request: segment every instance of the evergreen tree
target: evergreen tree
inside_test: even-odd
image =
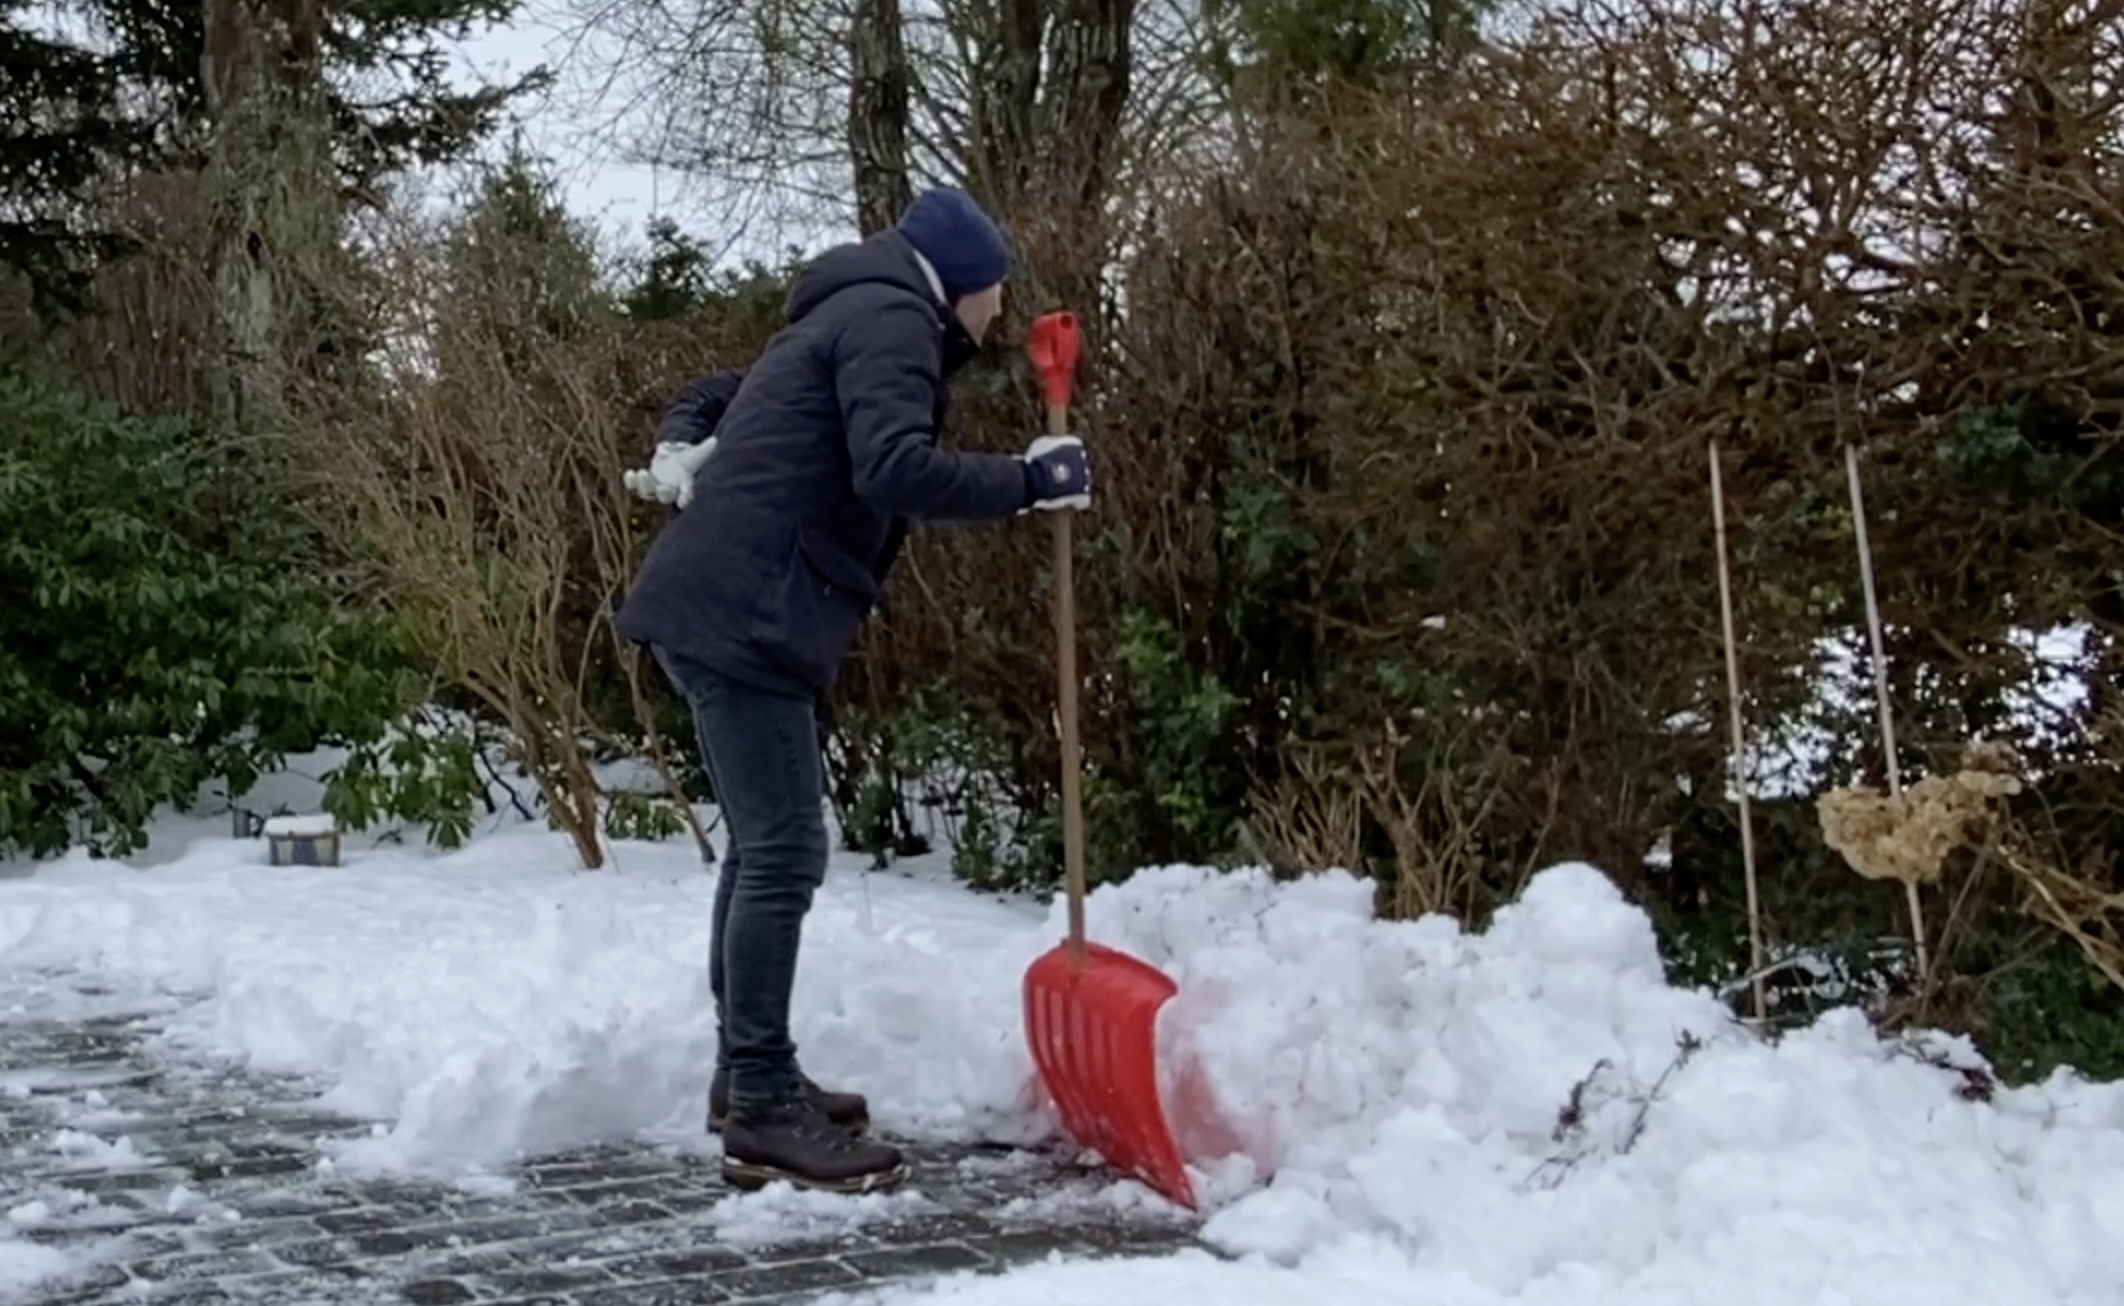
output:
[[[1217,81],[1244,99],[1303,103],[1321,88],[1338,85],[1372,85],[1387,76],[1417,68],[1444,66],[1472,46],[1481,18],[1494,7],[1494,0],[1210,0],[1205,8],[1212,34],[1206,59]]]
[[[74,306],[94,260],[124,250],[129,244],[120,234],[101,228],[84,209],[80,198],[105,171],[139,159],[151,142],[150,129],[120,110],[121,61],[92,52],[34,25],[27,0],[0,0],[0,266],[24,276],[39,310]]]
[[[0,268],[22,275],[39,310],[76,307],[95,262],[132,249],[134,242],[112,227],[93,194],[99,179],[126,172],[202,167],[209,152],[213,122],[208,33],[213,22],[243,22],[244,7],[208,0],[77,0],[57,12],[25,0],[0,0]],[[408,167],[462,158],[485,139],[512,98],[547,81],[543,68],[511,83],[462,90],[450,85],[447,40],[464,37],[482,23],[507,20],[520,0],[321,0],[315,58],[332,167],[346,202],[358,207],[377,200],[381,181]],[[96,49],[64,33],[93,30]]]
[[[647,230],[648,249],[638,264],[636,277],[621,299],[628,318],[641,322],[680,319],[698,311],[709,295],[714,266],[710,253],[700,241],[682,232],[672,219],[662,215],[650,220]]]
[[[549,74],[541,68],[511,83],[461,91],[450,85],[448,40],[463,39],[483,24],[505,21],[520,7],[520,0],[314,0],[321,8],[319,62],[328,73],[323,105],[332,129],[335,160],[350,199],[358,204],[373,198],[377,182],[408,167],[462,158],[491,131],[511,98],[547,82]],[[205,73],[213,0],[77,0],[124,54],[127,68],[150,95],[168,124],[181,129],[203,122],[212,97]]]
[[[438,318],[452,327],[438,344],[440,366],[449,370],[451,349],[466,343],[501,349],[511,365],[527,364],[541,343],[574,338],[610,319],[614,306],[601,287],[595,238],[586,226],[568,213],[549,170],[517,140],[500,162],[483,174],[473,199],[451,225],[444,252],[438,307]]]

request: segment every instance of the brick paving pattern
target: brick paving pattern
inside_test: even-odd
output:
[[[598,1306],[795,1303],[968,1269],[995,1269],[1048,1256],[1150,1252],[1191,1244],[1191,1228],[1115,1214],[1092,1201],[1067,1205],[1063,1224],[1040,1226],[1006,1208],[1093,1178],[1038,1157],[964,1149],[918,1149],[915,1178],[860,1226],[815,1233],[780,1222],[763,1195],[717,1209],[734,1198],[710,1160],[640,1145],[607,1146],[536,1159],[516,1170],[516,1191],[484,1194],[442,1185],[335,1177],[318,1142],[370,1134],[372,1124],[317,1113],[313,1087],[161,1056],[148,1046],[155,1019],[122,1013],[63,1020],[0,1000],[0,1209],[20,1237],[65,1251],[89,1267],[84,1276],[32,1290],[25,1306],[385,1303]]]

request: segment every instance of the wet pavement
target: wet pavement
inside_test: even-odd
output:
[[[712,1159],[676,1148],[621,1143],[532,1159],[487,1186],[339,1176],[326,1152],[331,1140],[368,1136],[377,1126],[316,1110],[317,1085],[274,1079],[163,1052],[155,1015],[110,1009],[68,1019],[0,1002],[0,1208],[15,1237],[0,1236],[0,1302],[60,1306],[114,1303],[378,1303],[612,1306],[672,1303],[794,1303],[924,1280],[944,1272],[993,1270],[1047,1257],[1157,1252],[1192,1244],[1192,1228],[1099,1202],[1100,1177],[1035,1154],[915,1146],[916,1175],[899,1194],[859,1199],[776,1192],[739,1196],[722,1183]],[[63,1253],[74,1272],[25,1290],[9,1288],[6,1266],[37,1246]]]

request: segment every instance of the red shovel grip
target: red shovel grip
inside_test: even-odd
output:
[[[1070,401],[1073,377],[1080,353],[1080,336],[1078,319],[1074,313],[1064,311],[1043,315],[1033,322],[1027,344],[1028,357],[1041,379],[1044,400],[1051,407],[1065,407]]]

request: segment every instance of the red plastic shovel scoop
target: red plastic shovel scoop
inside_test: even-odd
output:
[[[1071,511],[1054,511],[1054,619],[1057,648],[1064,844],[1069,928],[1067,942],[1043,954],[1028,967],[1023,984],[1025,1027],[1031,1055],[1062,1124],[1077,1142],[1182,1206],[1196,1207],[1195,1195],[1159,1098],[1155,1024],[1159,1009],[1178,992],[1173,980],[1139,959],[1085,940],[1085,865],[1078,722],[1078,684]],[[1080,348],[1077,319],[1070,313],[1053,313],[1034,322],[1028,345],[1029,360],[1041,376],[1050,434],[1067,434],[1072,379]]]

